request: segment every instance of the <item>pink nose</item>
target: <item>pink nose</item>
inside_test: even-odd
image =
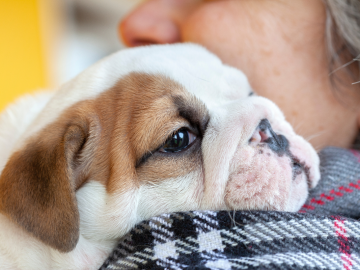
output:
[[[118,31],[120,36],[125,44],[130,47],[155,44],[164,44],[180,42],[181,37],[180,34],[180,30],[176,21],[173,8],[170,4],[171,1],[165,0],[154,0],[145,2],[131,13],[120,23]]]

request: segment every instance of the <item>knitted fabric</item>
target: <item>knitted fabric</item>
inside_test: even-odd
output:
[[[177,213],[165,214],[140,223],[128,234],[120,240],[118,246],[100,269],[260,269],[360,269],[360,221],[353,219],[360,217],[360,208],[358,203],[360,196],[360,152],[330,147],[320,152],[322,178],[319,184],[310,194],[309,198],[299,213],[252,211],[215,211]]]

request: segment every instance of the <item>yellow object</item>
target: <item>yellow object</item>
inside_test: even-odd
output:
[[[41,34],[38,0],[0,0],[0,112],[8,104],[21,95],[28,92],[33,92],[40,89],[46,88],[48,84],[45,56]]]

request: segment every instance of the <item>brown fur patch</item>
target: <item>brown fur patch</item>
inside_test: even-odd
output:
[[[200,144],[197,145],[198,151],[186,151],[182,154],[168,155],[152,155],[151,153],[156,150],[176,131],[182,127],[187,127],[194,129],[200,129],[201,127],[194,126],[193,119],[199,119],[204,127],[208,120],[208,113],[204,105],[185,90],[182,86],[170,79],[160,75],[150,75],[138,73],[132,73],[121,80],[111,89],[96,100],[97,107],[105,104],[101,99],[109,99],[114,101],[109,117],[115,118],[111,137],[110,162],[116,170],[112,170],[107,183],[107,188],[110,193],[119,192],[119,190],[126,190],[133,186],[138,186],[146,180],[153,181],[186,174],[202,165],[201,157]],[[181,112],[190,107],[198,109],[189,112],[194,112],[191,119],[184,117]],[[148,161],[137,169],[136,166],[143,156],[148,154],[152,157]],[[177,105],[174,100],[181,101],[182,106]]]

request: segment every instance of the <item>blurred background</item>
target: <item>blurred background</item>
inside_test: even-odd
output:
[[[141,0],[0,0],[0,112],[11,102],[24,93],[36,92],[42,89],[53,89],[77,75],[81,71],[101,58],[124,47],[119,40],[117,34],[117,26],[120,20],[128,11],[141,2]]]

